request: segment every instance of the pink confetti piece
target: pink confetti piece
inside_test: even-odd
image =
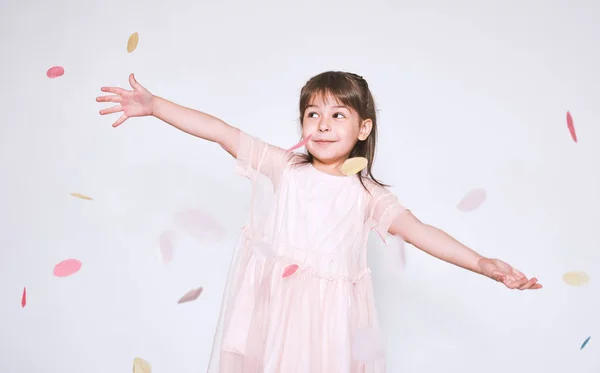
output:
[[[163,264],[168,264],[172,261],[174,248],[173,243],[175,239],[175,232],[170,230],[165,230],[167,231],[162,232],[159,238],[159,247],[161,260]]]
[[[175,225],[189,234],[193,237],[204,242],[208,242],[212,243],[217,241],[223,237],[225,233],[223,227],[213,219],[202,212],[197,210],[187,210],[179,212],[175,216]]]
[[[62,76],[64,73],[64,68],[59,66],[54,66],[48,69],[46,74],[48,78],[56,78]]]
[[[577,136],[575,130],[572,116],[570,112],[568,110],[567,113],[567,126],[574,142],[577,143]]]
[[[486,190],[479,188],[475,188],[468,192],[466,196],[458,203],[457,207],[460,211],[467,212],[472,211],[479,207],[486,199]]]
[[[26,305],[27,301],[26,291],[26,287],[24,287],[22,295],[21,304],[23,309]]]
[[[299,148],[306,145],[310,139],[312,135],[313,134],[309,134],[306,138],[302,140],[298,143],[292,147],[287,150],[289,152]]]
[[[294,274],[298,269],[299,268],[298,265],[294,264],[293,265],[287,266],[284,270],[282,276],[284,278],[288,277]]]
[[[178,304],[184,303],[196,300],[201,294],[204,288],[200,287],[199,288],[193,289],[187,292],[178,302]]]
[[[379,329],[371,327],[367,327],[363,328],[360,328],[355,331],[352,344],[352,354],[354,359],[359,361],[366,362],[377,360],[385,358],[385,346],[383,337]]]
[[[71,275],[75,273],[80,270],[82,264],[79,260],[73,259],[67,259],[55,265],[53,272],[55,276],[60,277],[66,277]]]

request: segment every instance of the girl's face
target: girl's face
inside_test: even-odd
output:
[[[344,162],[357,142],[365,140],[368,136],[372,128],[372,121],[368,119],[362,121],[355,110],[340,103],[331,95],[318,95],[311,100],[304,113],[302,131],[304,139],[312,135],[306,146],[307,150],[313,155],[316,163],[336,168]]]

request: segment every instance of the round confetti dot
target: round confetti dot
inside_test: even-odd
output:
[[[353,157],[355,158],[350,158],[345,161],[340,168],[340,170],[344,175],[349,176],[357,173],[363,170],[368,164],[368,160],[363,157]]]
[[[64,68],[59,66],[54,66],[48,69],[46,74],[48,78],[56,78],[61,76],[64,75]]]
[[[572,272],[565,273],[563,276],[563,281],[567,284],[571,286],[581,286],[586,285],[589,281],[589,276],[583,271],[570,271]]]
[[[130,36],[127,43],[127,51],[128,53],[132,53],[137,47],[139,40],[139,36],[137,32],[135,32],[130,35]]]

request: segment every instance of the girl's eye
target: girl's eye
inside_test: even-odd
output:
[[[317,114],[314,112],[310,112],[310,114],[309,112],[307,116],[310,117],[308,118],[312,117],[313,114]]]
[[[341,113],[337,113],[335,114],[334,113],[334,117],[336,115],[339,115],[343,117],[345,116]]]

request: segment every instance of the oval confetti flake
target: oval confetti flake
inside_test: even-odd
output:
[[[295,264],[291,265],[290,265],[285,268],[282,274],[283,279],[292,275],[298,270],[299,266]]]
[[[568,110],[566,116],[567,122],[567,126],[571,136],[574,142],[577,143],[577,136],[575,130],[572,116],[570,112]]]
[[[128,53],[132,53],[137,47],[139,40],[139,35],[136,31],[129,36],[129,38],[127,44],[127,51]]]
[[[569,285],[572,286],[581,286],[586,285],[589,281],[589,276],[583,271],[570,271],[572,272],[568,272],[563,275],[563,281]]]
[[[193,289],[189,291],[182,297],[180,299],[177,303],[179,304],[193,301],[197,299],[201,294],[204,288],[200,287],[199,288]]]
[[[380,330],[372,327],[358,328],[354,334],[352,346],[352,355],[355,360],[366,362],[371,362],[377,360],[385,359],[385,347],[382,334]]]
[[[215,220],[198,210],[187,210],[175,214],[175,225],[186,232],[193,237],[201,241],[208,243],[213,243],[221,239],[225,233],[224,228]]]
[[[71,275],[79,271],[82,265],[81,261],[74,259],[67,259],[55,265],[53,273],[55,277],[66,277]]]
[[[21,304],[23,308],[25,307],[27,302],[26,287],[24,287],[22,295]]]
[[[289,152],[304,146],[306,145],[312,136],[312,134],[309,134],[306,138],[302,140],[298,143],[292,147],[287,150]]]
[[[173,243],[175,239],[175,232],[170,230],[162,232],[159,238],[159,246],[161,262],[164,264],[168,264],[172,261],[173,257],[174,248]]]
[[[340,170],[344,175],[348,176],[356,174],[362,171],[368,164],[368,160],[363,157],[354,157],[348,159],[344,162],[340,168]]]
[[[591,338],[591,336],[589,336],[582,344],[580,348],[581,351],[588,343]]]
[[[461,211],[466,212],[472,211],[479,207],[485,201],[487,196],[485,190],[480,188],[474,188],[468,192],[458,204],[457,209]]]
[[[70,195],[76,198],[87,200],[92,200],[92,198],[79,193],[70,193]]]
[[[133,373],[151,373],[151,366],[148,362],[141,358],[137,357],[134,359],[133,366]]]
[[[64,75],[64,68],[60,66],[53,66],[47,70],[46,74],[48,78],[56,78],[61,76]]]

